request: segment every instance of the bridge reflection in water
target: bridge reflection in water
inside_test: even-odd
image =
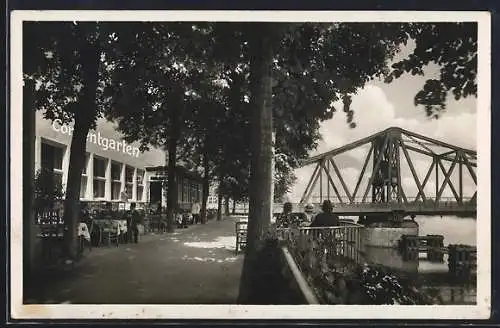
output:
[[[289,250],[300,269],[310,282],[321,280],[329,274],[337,274],[348,275],[353,274],[363,265],[367,264],[373,267],[378,267],[395,274],[403,280],[409,281],[438,304],[476,304],[476,285],[470,282],[454,281],[448,272],[447,255],[445,254],[442,262],[432,262],[425,259],[405,260],[402,254],[395,248],[369,247],[363,247],[363,230],[364,226],[353,223],[348,223],[342,226],[336,227],[277,229],[273,230],[276,236]]]

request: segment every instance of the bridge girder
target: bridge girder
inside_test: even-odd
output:
[[[437,203],[444,201],[443,193],[447,186],[453,195],[453,202],[460,204],[476,202],[476,193],[469,199],[464,198],[464,174],[468,173],[473,182],[477,186],[477,179],[475,170],[477,166],[477,155],[476,151],[463,148],[424,136],[396,127],[392,127],[352,143],[310,158],[302,162],[300,166],[315,165],[315,169],[303,194],[300,203],[303,204],[308,202],[316,186],[320,180],[320,202],[324,199],[330,199],[339,204],[398,203],[432,202]],[[370,148],[363,161],[363,165],[352,192],[347,185],[335,160],[337,156],[370,143]],[[418,194],[412,198],[406,195],[401,178],[401,161],[403,157],[407,163]],[[430,165],[427,169],[425,176],[422,180],[418,177],[417,171],[410,155],[411,151],[431,159]],[[434,195],[426,195],[425,188],[433,178],[436,185]],[[360,190],[362,180],[368,176],[367,167],[372,162],[372,171],[364,190]],[[458,182],[455,186],[450,176],[458,169]],[[327,179],[326,198],[323,191],[323,177]],[[450,165],[448,169],[444,166],[445,161]],[[334,183],[335,176],[340,183]],[[330,189],[334,191],[334,195],[330,195]],[[368,196],[371,190],[371,200]],[[340,190],[344,192],[342,196]]]

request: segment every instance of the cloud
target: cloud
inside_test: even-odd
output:
[[[387,128],[395,126],[438,140],[469,149],[477,150],[476,123],[476,113],[467,108],[459,107],[460,102],[452,102],[455,107],[446,112],[437,120],[428,119],[423,111],[414,107],[406,109],[404,117],[396,115],[395,107],[381,88],[375,85],[368,85],[353,97],[351,108],[355,111],[354,120],[357,124],[356,128],[350,129],[346,123],[344,112],[337,112],[333,119],[321,123],[320,128],[322,139],[317,149],[309,154],[313,156],[337,148],[381,131]],[[353,191],[369,146],[364,146],[335,157],[335,161],[341,172],[343,177],[351,192]],[[289,201],[298,202],[308,183],[314,170],[314,164],[296,170],[297,180],[288,197]],[[408,197],[416,196],[417,188],[410,170],[402,154],[401,174],[404,188]],[[410,155],[421,184],[432,161],[424,156],[411,152]],[[435,195],[435,175],[433,173],[424,190]],[[475,190],[473,182],[464,179],[464,195]],[[454,185],[458,180],[458,165],[452,177]],[[443,197],[449,197],[453,196],[448,186],[443,193]],[[334,179],[338,189],[343,190],[339,182]],[[357,196],[363,193],[365,189],[361,188]],[[371,173],[371,165],[369,164],[367,170]],[[336,108],[342,108],[341,104],[336,104]],[[439,186],[442,182],[443,175],[440,171],[441,180]],[[326,176],[323,181],[326,187]],[[399,114],[403,109],[398,109]]]

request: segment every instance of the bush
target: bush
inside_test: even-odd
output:
[[[41,211],[46,210],[53,209],[55,204],[61,200],[64,197],[62,184],[54,178],[53,172],[47,169],[40,169],[36,174],[34,185],[34,195],[35,197],[34,204],[36,211]]]

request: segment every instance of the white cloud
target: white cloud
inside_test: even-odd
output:
[[[316,155],[353,142],[393,126],[399,127],[438,140],[469,149],[477,149],[476,126],[476,113],[465,108],[451,108],[437,120],[432,120],[427,118],[424,111],[415,107],[406,109],[405,118],[397,116],[394,106],[380,87],[373,85],[368,85],[353,97],[351,108],[355,111],[354,120],[357,124],[356,128],[350,129],[346,123],[344,112],[337,112],[333,119],[323,122],[320,127],[322,139],[317,148],[311,155]],[[354,149],[348,152],[348,159],[339,157],[334,158],[352,194],[368,149],[366,148]],[[297,181],[288,197],[289,201],[298,202],[308,183],[314,170],[314,165],[296,169]],[[404,187],[408,197],[416,196],[417,188],[412,175],[406,163],[403,163],[401,173]],[[421,183],[431,163],[430,159],[411,153],[412,161]],[[424,190],[435,195],[435,179],[433,173]],[[464,181],[464,190],[473,191],[475,187],[472,181]],[[443,193],[443,197],[453,196],[448,186]],[[336,108],[342,108],[341,104],[336,104]],[[365,190],[361,187],[358,195]],[[451,102],[456,106],[460,102]],[[326,177],[323,181],[326,187]],[[440,172],[441,180],[444,176]],[[371,164],[367,170],[371,170]],[[340,191],[341,186],[337,184]],[[406,161],[402,158],[402,163]]]

